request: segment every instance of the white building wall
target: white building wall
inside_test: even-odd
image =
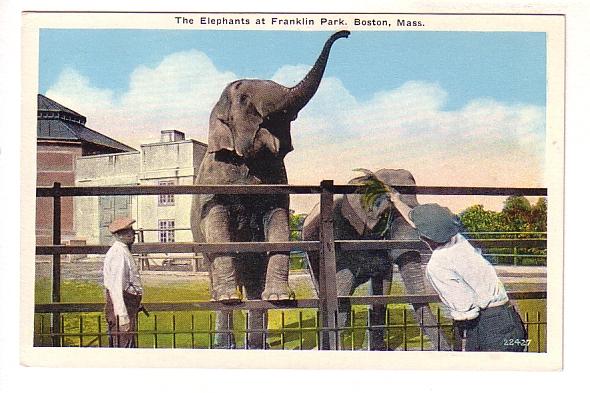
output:
[[[185,141],[156,143],[141,146],[142,154],[142,163],[140,179],[140,185],[158,185],[164,181],[172,181],[174,185],[190,185],[194,184],[198,169],[206,150],[205,145],[192,140]],[[174,238],[175,242],[192,242],[193,238],[190,230],[190,212],[192,201],[192,195],[174,195],[174,205],[162,205],[158,204],[159,196],[142,196],[138,228],[151,229],[157,229],[159,220],[174,220],[176,230]],[[143,238],[147,242],[159,242],[158,231],[146,231]]]
[[[110,154],[79,157],[76,163],[76,184],[80,186],[99,186],[122,185],[134,185],[138,184],[138,179],[140,163],[140,152],[128,152],[126,153]]]
[[[171,181],[176,185],[193,185],[207,145],[193,140],[179,140],[180,141],[154,143],[142,145],[139,152],[80,157],[77,161],[76,174],[76,186],[150,185],[159,185],[161,181]],[[163,219],[174,220],[176,228],[183,228],[187,230],[175,231],[175,242],[193,242],[190,229],[190,212],[192,201],[192,195],[174,195],[174,205],[167,206],[159,205],[157,194],[132,197],[131,217],[137,220],[135,228],[149,230],[144,232],[144,242],[159,242],[158,230],[158,221]],[[85,240],[90,244],[99,244],[100,226],[99,197],[77,197],[75,216],[76,236]]]
[[[125,153],[78,157],[76,162],[75,179],[76,186],[129,186],[138,184],[138,170],[140,163],[140,152],[129,152]],[[77,238],[86,240],[87,244],[100,244],[100,223],[99,196],[89,196],[87,197],[75,197],[75,207],[74,224]],[[137,213],[135,197],[132,197],[132,202],[130,215],[136,219]]]

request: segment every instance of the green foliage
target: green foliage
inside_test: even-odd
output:
[[[301,231],[304,221],[307,216],[306,214],[299,214],[291,213],[289,216],[290,239],[290,240],[297,241],[302,240]]]
[[[499,232],[508,231],[508,228],[505,226],[503,216],[501,212],[488,211],[484,209],[483,205],[473,205],[460,213],[460,219],[465,229],[469,232]]]
[[[480,239],[491,238],[537,238],[543,235],[539,233],[533,234],[525,232],[547,232],[547,198],[541,198],[535,203],[531,205],[528,199],[522,196],[510,196],[505,201],[501,212],[485,210],[482,205],[475,205],[466,209],[459,215],[465,229],[472,238]],[[525,249],[491,249],[486,252],[490,254],[494,254],[498,256],[490,258],[493,263],[514,263],[528,265],[536,265],[545,261],[541,257],[546,256],[546,250],[533,248]],[[519,254],[528,256],[518,257],[504,256],[508,254]],[[495,232],[485,234],[481,232]]]
[[[359,184],[363,187],[361,192],[364,194],[361,197],[361,204],[365,210],[370,211],[373,207],[378,198],[385,194],[386,194],[392,190],[384,183],[378,179],[372,171],[362,168],[358,168],[353,170],[362,172],[365,176],[359,179]]]
[[[469,207],[459,214],[463,225],[468,232],[546,232],[547,228],[547,203],[546,198],[541,198],[532,206],[526,197],[518,196],[511,196],[505,200],[503,208],[501,212],[489,211],[484,209],[483,205],[474,205]]]
[[[506,226],[511,231],[530,231],[531,207],[530,202],[525,197],[519,196],[511,196],[505,200],[502,212],[502,217]]]
[[[530,215],[531,229],[533,231],[540,231],[545,232],[547,229],[547,198],[539,198],[536,204],[532,206]]]

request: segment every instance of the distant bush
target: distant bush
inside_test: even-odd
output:
[[[504,202],[503,210],[499,212],[485,210],[482,205],[474,205],[461,212],[459,216],[466,231],[472,239],[511,239],[540,238],[547,230],[547,198],[540,198],[532,206],[527,198],[520,196],[510,196]],[[506,257],[499,256],[491,258],[493,263],[516,263],[520,265],[532,265],[545,264],[546,249],[532,248],[509,249],[503,248],[501,249],[488,249],[485,253],[494,254],[509,254],[530,255],[516,257],[516,262],[512,256]],[[486,234],[481,232],[505,232],[501,234]],[[529,232],[538,232],[533,235]]]

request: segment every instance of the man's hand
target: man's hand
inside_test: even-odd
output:
[[[405,203],[401,198],[401,194],[396,190],[392,188],[388,187],[389,189],[388,194],[391,201],[395,207],[403,217],[408,224],[414,228],[417,228],[413,222],[410,217],[410,212],[412,208]]]
[[[401,202],[401,194],[396,190],[392,188],[389,188],[389,192],[388,192],[390,200],[396,205]]]
[[[123,324],[119,326],[119,331],[124,332],[129,332],[130,330],[130,323],[125,323],[127,324]]]

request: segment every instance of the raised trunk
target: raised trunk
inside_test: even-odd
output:
[[[336,40],[343,37],[347,37],[351,33],[348,31],[339,31],[331,36],[326,42],[323,49],[311,70],[307,74],[297,85],[289,89],[284,103],[281,107],[281,109],[295,114],[301,110],[306,105],[316,92],[318,88],[324,72],[332,45]]]

